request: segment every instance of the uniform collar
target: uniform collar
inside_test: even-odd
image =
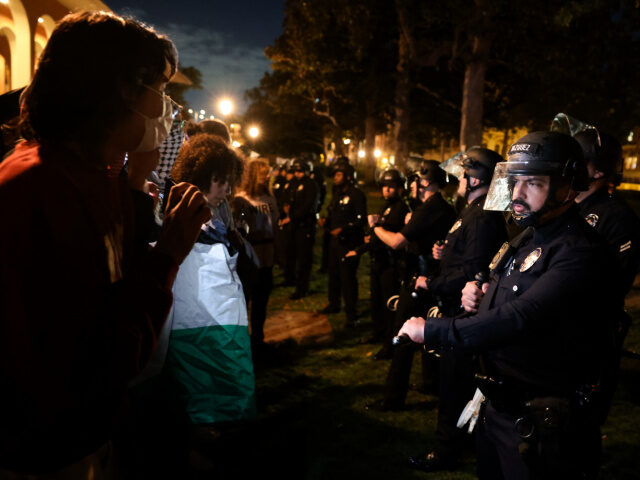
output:
[[[569,228],[574,223],[576,219],[580,218],[577,205],[572,205],[568,210],[544,224],[535,228],[534,239],[535,243],[545,243],[553,239]]]
[[[590,195],[581,202],[577,204],[580,210],[584,211],[588,209],[610,197],[608,190],[607,190],[606,186],[599,189]]]

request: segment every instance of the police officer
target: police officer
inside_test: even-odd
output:
[[[319,199],[317,209],[317,213],[319,213],[324,203],[326,196],[326,182],[323,174],[321,168],[317,168],[311,161],[308,161],[309,171],[309,177],[316,182],[318,188],[319,194]]]
[[[583,150],[589,175],[589,188],[578,195],[576,199],[580,213],[585,219],[603,238],[609,245],[617,261],[618,271],[616,290],[620,307],[613,344],[613,350],[610,363],[605,369],[601,387],[601,422],[605,420],[616,388],[620,360],[623,344],[631,322],[630,316],[624,312],[624,300],[634,281],[640,262],[640,223],[636,215],[627,204],[609,192],[610,185],[614,187],[620,183],[622,170],[622,149],[620,144],[614,137],[594,129],[588,129],[575,135]]]
[[[305,297],[308,292],[312,262],[312,252],[315,239],[316,219],[319,197],[317,183],[309,177],[309,163],[297,158],[292,164],[292,169],[294,176],[292,183],[292,190],[288,215],[291,221],[292,229],[292,241],[287,252],[287,271],[295,271],[295,292],[288,298],[295,300]]]
[[[374,228],[374,232],[379,239],[387,245],[396,250],[408,247],[407,256],[407,277],[433,276],[437,271],[438,262],[431,256],[434,243],[443,239],[456,220],[456,214],[454,209],[442,196],[439,190],[447,184],[447,175],[435,160],[425,160],[416,171],[416,192],[420,205],[411,215],[409,222],[400,231],[395,233],[378,226]],[[385,398],[381,406],[382,410],[397,410],[403,408],[409,384],[409,379],[413,357],[415,352],[413,346],[386,352],[379,352],[377,359],[393,357],[386,383]],[[414,280],[407,282],[402,286],[395,315],[396,330],[410,316],[420,314],[434,302],[429,291],[423,291],[416,299],[414,294]],[[433,376],[437,370],[433,356],[422,355],[423,377],[425,386],[435,383]]]
[[[419,277],[416,282],[416,289],[430,290],[441,314],[452,317],[461,313],[462,309],[460,302],[461,292],[467,282],[472,281],[479,272],[487,272],[490,261],[507,237],[504,217],[501,212],[484,211],[483,207],[496,164],[505,160],[499,154],[486,148],[472,147],[450,166],[450,174],[459,174],[457,195],[466,200],[467,205],[449,231],[442,245],[434,244],[432,251],[434,259],[441,260],[437,274],[431,277]],[[466,432],[457,428],[456,424],[462,410],[474,391],[473,376],[475,372],[471,356],[455,356],[447,351],[440,352],[438,383],[438,417],[435,449],[425,455],[411,458],[409,463],[426,472],[452,467],[456,464],[468,438]]]
[[[481,391],[488,399],[477,437],[478,473],[479,479],[567,478],[589,478],[597,473],[597,460],[584,454],[599,437],[599,430],[589,407],[592,389],[597,380],[602,361],[598,344],[611,328],[607,319],[615,307],[610,290],[611,260],[608,249],[594,230],[583,221],[574,202],[577,192],[585,190],[589,184],[581,146],[570,136],[554,132],[535,132],[522,138],[510,147],[508,162],[498,164],[485,209],[501,209],[511,207],[514,220],[526,229],[522,234],[503,246],[491,263],[491,280],[480,287],[474,282],[466,283],[461,300],[465,310],[475,314],[468,317],[410,318],[399,331],[427,348],[449,350],[456,354],[481,351],[484,370]]]
[[[357,269],[359,262],[359,256],[345,257],[347,253],[362,244],[364,240],[364,228],[367,214],[366,205],[366,198],[363,192],[355,186],[355,169],[347,162],[336,165],[333,179],[335,187],[326,222],[327,229],[331,236],[329,248],[329,303],[319,313],[336,313],[340,311],[341,294],[344,300],[348,326],[357,326],[357,305],[358,296]]]
[[[279,214],[278,229],[276,239],[278,248],[277,255],[278,262],[284,271],[284,286],[295,286],[295,265],[289,261],[287,253],[291,247],[293,240],[293,226],[289,214],[294,192],[293,187],[294,174],[292,168],[292,162],[287,162],[285,171],[284,178],[278,189],[278,193],[274,193],[279,209]]]
[[[368,250],[371,259],[370,268],[371,315],[373,324],[373,335],[369,342],[382,342],[389,349],[394,333],[393,313],[386,307],[387,299],[399,293],[401,273],[400,269],[401,251],[395,251],[382,242],[373,232],[368,242],[347,253],[347,257],[364,254]],[[401,172],[393,167],[381,173],[379,180],[385,202],[377,215],[369,215],[368,222],[371,229],[379,226],[391,232],[398,232],[403,228],[405,218],[409,210],[402,197],[405,186],[405,179]]]

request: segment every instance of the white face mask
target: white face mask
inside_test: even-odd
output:
[[[163,99],[163,110],[160,116],[156,118],[151,118],[140,112],[132,110],[141,116],[145,119],[145,129],[144,134],[138,146],[132,151],[137,152],[148,152],[157,149],[167,138],[171,129],[174,116],[173,106],[173,102],[170,97],[149,87],[145,87],[161,95]]]

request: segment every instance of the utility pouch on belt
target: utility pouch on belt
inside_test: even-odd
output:
[[[515,422],[515,427],[522,440],[519,446],[519,450],[526,464],[534,471],[544,472],[558,463],[562,450],[561,446],[566,442],[569,431],[570,415],[571,411],[569,399],[557,397],[539,397],[525,402],[523,409],[523,413]]]

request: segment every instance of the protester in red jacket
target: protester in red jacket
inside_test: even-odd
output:
[[[115,419],[126,395],[127,382],[144,367],[172,303],[171,288],[178,265],[186,257],[209,214],[204,197],[190,184],[179,184],[171,191],[163,228],[155,247],[148,251],[146,232],[152,224],[152,199],[145,193],[146,177],[158,161],[157,147],[166,138],[175,107],[164,91],[177,66],[177,55],[171,41],[135,21],[102,12],[70,14],[54,30],[23,100],[21,125],[25,140],[0,166],[0,302],[0,472],[51,473],[85,479],[91,470],[100,479],[113,467],[109,440]],[[122,167],[128,151],[128,170]]]

